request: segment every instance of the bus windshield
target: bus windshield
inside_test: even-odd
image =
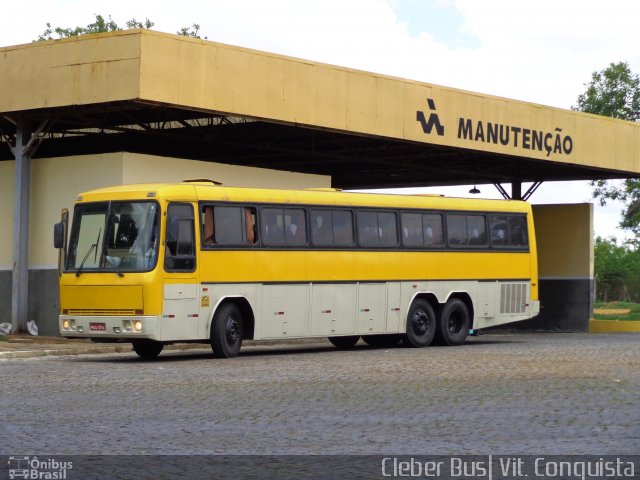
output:
[[[149,201],[139,202],[100,202],[77,205],[74,214],[66,270],[79,274],[86,271],[108,271],[117,273],[147,271],[155,267],[158,252],[159,218],[157,203]]]

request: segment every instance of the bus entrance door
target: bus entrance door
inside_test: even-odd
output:
[[[165,280],[163,302],[162,337],[166,340],[190,339],[198,337],[199,306],[198,297],[194,220],[193,205],[185,203],[170,203],[167,212],[164,272]]]
[[[194,279],[172,278],[171,280],[165,279],[163,307],[163,320],[162,335],[163,339],[185,339],[194,338],[197,334],[198,328],[199,305],[197,297],[197,286]]]

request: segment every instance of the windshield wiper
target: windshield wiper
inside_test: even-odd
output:
[[[119,262],[118,262],[114,259],[111,257],[107,255],[106,257],[114,268],[115,268],[116,272],[117,273],[119,277],[124,277],[124,274],[120,271],[119,266]]]
[[[91,245],[89,249],[85,255],[81,263],[76,272],[75,277],[79,277],[85,263],[91,252],[95,250],[94,260],[94,264],[97,260],[97,249],[99,241],[101,234],[101,229],[100,229],[95,243]]]

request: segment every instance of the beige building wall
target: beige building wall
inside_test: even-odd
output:
[[[541,305],[540,315],[534,319],[520,323],[518,328],[552,331],[588,332],[594,291],[593,220],[593,204],[578,204],[534,205],[533,210],[538,255],[539,275],[539,294]]]
[[[122,153],[107,154],[54,158],[36,158],[31,161],[29,244],[29,268],[34,269],[57,268],[57,252],[53,247],[53,224],[59,221],[61,209],[66,208],[72,211],[78,192],[122,183]],[[0,224],[9,227],[0,231],[0,270],[11,270],[13,262],[12,244],[13,234],[13,211],[15,180],[15,161],[0,162]]]
[[[331,177],[218,164],[199,161],[118,152],[106,154],[51,158],[35,158],[31,163],[29,247],[29,269],[48,269],[57,268],[57,252],[53,247],[53,224],[59,221],[61,209],[66,208],[72,212],[78,193],[106,186],[133,183],[162,182],[177,182],[189,178],[208,178],[233,186],[271,187],[288,189],[318,187],[330,187]],[[11,270],[13,262],[12,243],[13,210],[15,177],[15,161],[0,162],[0,225],[5,225],[0,230],[0,270]]]
[[[263,187],[287,189],[296,189],[331,186],[331,178],[327,176],[307,174],[250,167],[245,167],[209,162],[167,157],[159,157],[148,155],[132,153],[123,153],[124,162],[123,179],[123,184],[165,182],[179,182],[186,179],[205,178],[220,182],[227,186],[252,187]]]
[[[594,274],[593,245],[593,203],[577,204],[533,205],[533,211],[535,224],[540,278],[583,279],[593,278]]]

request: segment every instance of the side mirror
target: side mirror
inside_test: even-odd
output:
[[[54,224],[54,248],[61,249],[59,248],[64,248],[64,226],[62,222]]]
[[[68,211],[66,208],[61,211],[61,221],[54,225],[54,247],[58,249],[58,276],[62,275],[63,268],[66,262],[66,257],[68,225]]]

